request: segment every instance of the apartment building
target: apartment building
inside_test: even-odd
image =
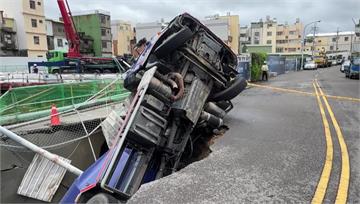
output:
[[[64,24],[63,22],[49,19],[46,19],[46,26],[47,38],[47,42],[48,50],[54,50],[66,52],[68,51],[68,43],[64,29]]]
[[[221,16],[217,15],[205,17],[208,19],[202,21],[202,23],[206,26],[222,40],[230,47],[235,54],[239,54],[239,45],[240,45],[239,41],[240,31],[239,20],[239,16],[237,15],[230,15],[230,13],[229,13],[225,16]]]
[[[250,30],[248,26],[242,26],[244,27],[240,27],[239,42],[240,46],[239,51],[239,53],[246,53],[247,51],[246,52],[247,45],[251,44],[251,41]]]
[[[110,13],[106,11],[100,10],[94,10],[90,11],[74,12],[73,17],[74,23],[78,32],[80,33],[80,36],[87,36],[92,38],[93,42],[93,55],[101,57],[108,57],[112,56],[112,43],[111,26]],[[92,40],[88,38],[89,42]]]
[[[45,57],[47,50],[47,45],[45,24],[44,7],[43,0],[1,0],[1,5],[7,17],[15,19],[19,51],[20,55],[24,56],[35,57]]]
[[[360,52],[360,36],[356,36],[354,31],[348,31],[346,32],[341,32],[323,33],[319,33],[315,34],[315,38],[313,34],[310,34],[306,36],[305,52],[312,53],[312,52],[317,53],[321,51],[324,52],[328,53],[337,52]]]
[[[303,30],[303,25],[298,18],[294,24],[288,24],[286,23],[277,25],[276,34],[276,53],[300,53],[301,51],[301,42]]]
[[[14,56],[18,55],[18,47],[16,31],[16,23],[14,19],[5,17],[3,11],[0,11],[0,56]]]
[[[111,22],[111,26],[112,40],[113,55],[118,56],[126,54],[130,54],[132,53],[132,49],[135,44],[136,39],[135,38],[135,34],[134,29],[131,24],[132,23],[120,20],[116,20]]]
[[[264,51],[268,52],[268,47],[271,46],[271,53],[297,53],[301,52],[301,37],[303,29],[303,25],[298,18],[295,23],[291,24],[285,23],[280,25],[275,18],[271,19],[269,15],[264,22],[261,18],[258,22],[252,22],[250,27],[241,27],[240,36],[240,45],[247,47],[267,47]],[[241,51],[246,52],[245,47]]]

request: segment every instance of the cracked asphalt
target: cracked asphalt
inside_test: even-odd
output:
[[[326,148],[323,123],[315,96],[284,92],[258,87],[251,87],[233,100],[234,108],[228,115],[225,122],[230,129],[211,146],[212,152],[207,158],[191,164],[182,170],[162,179],[143,185],[128,203],[215,203],[292,202],[311,202],[323,168]],[[359,80],[346,79],[337,66],[335,67],[309,71],[291,72],[271,79],[262,85],[293,89],[314,93],[313,80],[317,79],[324,94],[360,98],[360,85]],[[360,159],[359,155],[360,139],[360,103],[358,102],[328,98],[330,104],[339,123],[346,142],[350,158],[350,182],[347,199],[348,203],[360,203]],[[326,203],[334,203],[337,192],[339,176],[341,169],[341,153],[334,129],[331,127],[332,137],[334,144],[334,156],[331,175],[324,201]]]

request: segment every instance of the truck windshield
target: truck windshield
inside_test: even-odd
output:
[[[49,59],[50,59],[54,57],[54,53],[47,52],[46,56],[48,60]]]

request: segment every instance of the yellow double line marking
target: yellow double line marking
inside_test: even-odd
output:
[[[311,92],[299,91],[299,90],[284,88],[270,86],[264,85],[254,84],[252,83],[248,83],[249,86],[264,88],[265,88],[277,91],[284,92],[300,94],[305,95],[311,96],[315,96],[315,94]],[[359,98],[355,98],[342,96],[324,95],[328,98],[330,98],[342,100],[346,100],[356,102],[360,102],[360,100]]]
[[[325,162],[321,176],[313,198],[311,203],[322,203],[325,196],[331,173],[333,160],[333,144],[331,136],[331,132],[329,126],[328,120],[327,120],[324,108],[320,98],[319,91],[324,102],[331,119],[333,125],[336,132],[338,141],[340,146],[341,156],[341,171],[337,194],[336,198],[335,203],[341,204],[345,204],[347,200],[348,190],[349,186],[350,172],[350,165],[348,153],[346,144],[339,125],[337,121],[330,105],[329,104],[326,96],[323,92],[316,80],[313,84],[315,91],[315,93],[319,107],[323,122],[325,132],[326,144],[326,155]]]

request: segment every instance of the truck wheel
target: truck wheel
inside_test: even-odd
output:
[[[52,74],[59,74],[59,70],[57,69],[53,70],[52,69]]]
[[[238,76],[232,81],[230,86],[224,90],[214,94],[210,97],[210,101],[214,101],[214,102],[226,100],[230,100],[234,98],[239,94],[246,88],[247,84],[246,80],[242,77],[240,76]]]
[[[91,198],[85,203],[90,204],[104,204],[115,203],[119,203],[121,202],[112,196],[106,193],[99,193],[97,194]]]
[[[162,42],[162,44],[158,46],[154,52],[157,57],[159,57],[159,58],[171,53],[176,49],[182,45],[188,40],[192,37],[193,34],[191,30],[186,26],[187,27],[184,27],[176,33],[175,33],[171,35],[166,39]]]

